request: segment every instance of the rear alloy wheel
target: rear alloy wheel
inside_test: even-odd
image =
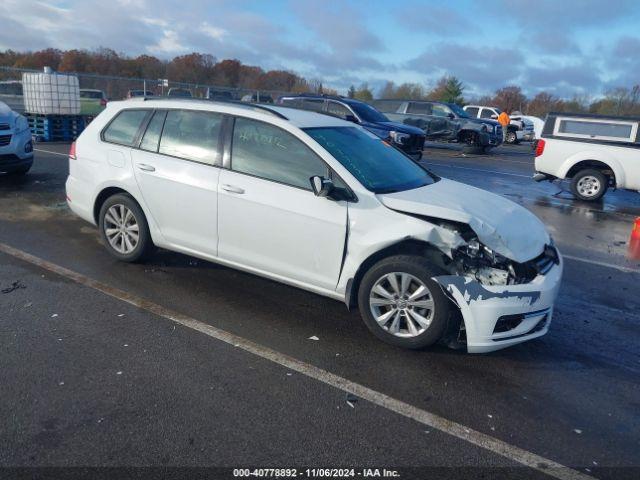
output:
[[[438,341],[445,332],[450,312],[450,304],[439,285],[431,278],[438,274],[423,258],[411,256],[395,256],[382,260],[373,266],[363,277],[359,291],[359,306],[361,314],[367,326],[377,337],[386,342],[400,347],[416,349],[432,345]]]
[[[505,138],[505,143],[510,144],[515,144],[517,141],[517,135],[515,131],[511,130],[507,132]]]
[[[109,252],[117,259],[128,262],[140,261],[149,254],[153,247],[146,219],[140,207],[128,194],[117,194],[107,199],[100,209],[99,224],[100,232]]]
[[[608,187],[608,179],[601,171],[593,169],[586,169],[580,171],[572,177],[571,186],[572,193],[579,199],[586,201],[595,201],[600,199],[605,194]]]

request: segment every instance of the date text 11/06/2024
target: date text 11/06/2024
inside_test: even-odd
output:
[[[260,468],[256,469],[233,469],[233,477],[250,477],[273,478],[353,478],[361,477],[364,478],[400,478],[399,471],[382,468],[369,468],[357,469],[349,468],[345,469],[333,468],[289,469],[290,468]]]

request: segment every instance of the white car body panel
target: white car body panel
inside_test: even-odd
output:
[[[317,197],[311,191],[277,183],[229,170],[223,170],[220,177],[218,230],[219,228],[219,257],[225,260],[246,265],[298,281],[311,283],[325,289],[335,289],[340,270],[345,240],[347,216],[347,202],[336,202]]]
[[[361,128],[326,115],[280,107],[271,107],[289,118],[284,119],[250,106],[191,100],[132,100],[111,103],[87,128],[76,142],[76,159],[70,159],[70,174],[66,184],[69,207],[79,216],[95,224],[96,200],[105,189],[118,188],[130,194],[140,205],[148,221],[153,242],[159,246],[250,272],[336,299],[345,300],[358,270],[368,258],[385,248],[410,239],[430,244],[450,257],[452,250],[467,243],[457,232],[421,217],[432,217],[468,224],[488,247],[517,262],[528,261],[539,255],[550,241],[543,224],[527,210],[503,198],[444,179],[425,187],[389,194],[375,194],[364,188],[350,172],[300,128],[327,126]],[[230,170],[225,167],[200,164],[104,142],[100,138],[100,131],[123,108],[182,108],[211,111],[252,118],[280,127],[299,138],[334,170],[356,195],[357,202],[335,201],[315,196],[312,192]],[[471,294],[460,285],[471,278],[458,276],[453,280],[435,279],[458,305],[463,315],[469,351],[488,351],[528,340],[527,336],[497,341],[486,336],[499,316],[512,312],[525,313],[538,309],[551,309],[559,286],[562,266],[552,268],[553,274],[541,275],[531,283],[499,287],[480,286],[496,293],[491,299]],[[140,164],[153,166],[156,171],[140,170]],[[528,304],[521,297],[537,298]]]
[[[445,179],[432,185],[398,193],[379,195],[383,204],[394,210],[401,211],[468,224],[475,232],[482,243],[504,256],[518,262],[524,262],[541,254],[545,245],[549,243],[550,239],[541,221],[533,214],[521,206],[502,197],[483,190]]]

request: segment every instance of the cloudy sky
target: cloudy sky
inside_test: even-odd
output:
[[[341,90],[364,81],[377,88],[386,80],[416,82],[430,85],[444,73],[456,75],[466,83],[468,94],[485,94],[507,84],[519,84],[530,96],[543,89],[564,97],[579,93],[595,96],[614,86],[629,86],[640,83],[640,6],[636,0],[387,0],[62,0],[58,1],[2,0],[0,4],[0,49],[29,50],[53,47],[62,49],[108,47],[130,55],[145,53],[167,58],[194,51],[213,54],[217,59],[234,58],[269,69],[280,68],[291,70],[311,78],[316,77]]]

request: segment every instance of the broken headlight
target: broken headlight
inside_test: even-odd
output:
[[[507,285],[515,283],[516,277],[512,261],[494,251],[481,243],[476,239],[472,239],[465,245],[457,249],[453,253],[453,259],[459,272],[466,275],[472,275],[481,283],[485,285]]]

